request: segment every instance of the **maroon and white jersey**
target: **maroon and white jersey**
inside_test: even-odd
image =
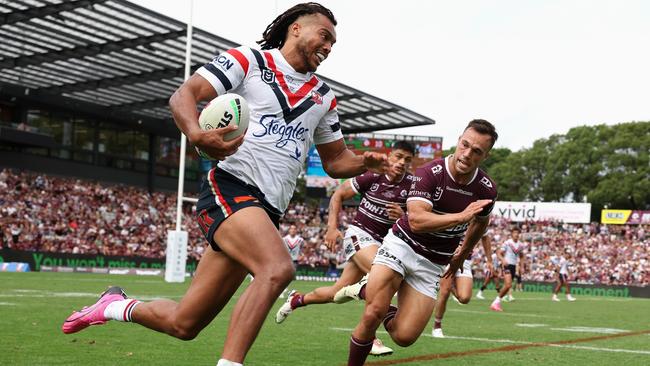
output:
[[[497,194],[496,185],[483,171],[477,169],[472,179],[464,185],[455,182],[448,169],[449,156],[447,158],[434,160],[417,169],[414,183],[409,192],[407,201],[420,200],[432,206],[432,212],[438,214],[450,214],[462,212],[470,203],[482,199],[492,199],[492,203],[486,206],[478,216],[486,217],[492,211]],[[404,214],[393,227],[393,232],[413,248],[415,252],[438,264],[447,264],[450,260],[464,235],[469,223],[461,224],[438,232],[428,233],[415,233],[411,231],[407,213]]]
[[[395,222],[389,219],[387,208],[387,204],[392,203],[396,203],[401,207],[403,211],[406,211],[406,200],[411,186],[414,181],[412,175],[407,173],[400,182],[394,183],[390,181],[386,175],[369,172],[367,172],[351,179],[351,186],[354,191],[362,196],[357,212],[352,224],[362,229],[371,235],[375,239],[381,242],[388,231]]]

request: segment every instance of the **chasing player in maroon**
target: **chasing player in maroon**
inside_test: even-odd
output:
[[[497,195],[495,183],[478,167],[487,157],[498,136],[493,125],[484,120],[472,120],[459,138],[454,154],[444,159],[437,159],[418,168],[415,175],[416,182],[411,189],[407,201],[407,213],[399,219],[385,238],[373,263],[366,288],[366,303],[364,312],[351,337],[348,366],[363,365],[370,349],[377,329],[382,322],[394,342],[403,347],[409,346],[417,340],[428,323],[435,305],[440,278],[455,274],[485,231]],[[399,290],[398,307],[391,305],[391,299]]]
[[[344,182],[335,192],[330,200],[328,222],[328,230],[325,236],[326,242],[332,251],[338,239],[342,238],[347,262],[340,277],[333,286],[320,287],[304,295],[296,292],[292,293],[287,301],[276,313],[276,322],[281,323],[297,308],[309,305],[335,302],[339,303],[346,302],[345,298],[336,299],[335,295],[341,288],[358,282],[370,269],[372,262],[383,239],[390,228],[403,214],[406,207],[406,199],[414,177],[408,173],[415,151],[411,142],[399,141],[394,144],[388,158],[389,168],[386,174],[378,174],[369,172]],[[343,237],[338,229],[338,215],[341,210],[343,201],[351,198],[356,194],[362,195],[356,216]],[[376,338],[370,354],[379,356],[393,353],[392,349],[385,346]]]

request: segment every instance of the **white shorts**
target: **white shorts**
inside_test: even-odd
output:
[[[389,231],[384,240],[372,264],[378,264],[385,265],[401,275],[408,284],[417,291],[435,300],[439,289],[439,283],[444,270],[444,266],[432,262],[417,253],[402,240]]]
[[[458,269],[455,274],[455,277],[466,277],[473,278],[472,271],[472,261],[470,260],[465,260],[463,263],[463,269],[462,273],[460,269]]]
[[[373,245],[379,246],[382,244],[372,237],[369,233],[362,229],[356,226],[350,225],[346,231],[344,237],[343,241],[343,245],[346,261],[349,261],[357,252],[366,247]]]

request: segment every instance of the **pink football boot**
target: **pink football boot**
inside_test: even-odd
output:
[[[78,332],[86,328],[91,325],[101,325],[110,319],[105,319],[104,311],[109,304],[115,301],[123,300],[127,298],[125,293],[120,287],[114,286],[109,288],[103,293],[100,296],[99,300],[94,304],[88,307],[84,307],[82,310],[73,312],[73,314],[66,319],[62,327],[62,331],[66,334],[70,334]]]

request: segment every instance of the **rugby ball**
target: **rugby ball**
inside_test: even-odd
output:
[[[245,99],[238,94],[230,93],[219,96],[208,103],[201,112],[199,116],[199,125],[204,130],[209,130],[217,128],[223,128],[232,124],[236,124],[239,128],[224,135],[224,140],[229,141],[245,133],[249,123],[249,108]],[[200,156],[204,158],[214,160],[213,158],[196,148]]]

